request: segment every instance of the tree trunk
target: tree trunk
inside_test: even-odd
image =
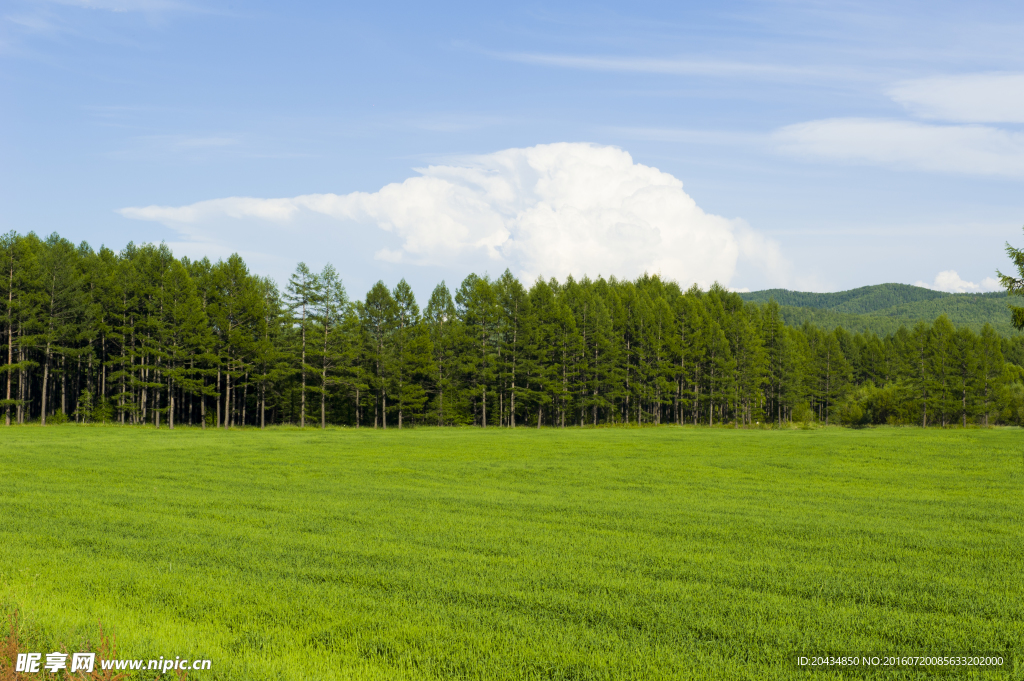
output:
[[[231,425],[231,418],[232,414],[231,405],[231,386],[230,363],[228,369],[225,373],[224,417],[223,424],[223,429],[228,429]]]
[[[147,405],[148,391],[146,387],[142,387],[140,392],[141,396],[140,402],[141,408],[141,421],[143,425],[146,422],[147,418]],[[140,380],[144,383],[148,377],[146,371],[140,363]],[[142,361],[146,360],[143,356]]]
[[[41,425],[46,426],[47,393],[50,362],[50,346],[48,342],[46,347],[41,397]]]
[[[301,367],[301,395],[300,418],[300,428],[304,428],[305,424],[306,390],[306,375],[305,366],[306,340],[305,317],[306,317],[305,304],[303,304],[302,330]]]
[[[10,407],[12,380],[11,371],[10,367],[13,363],[13,326],[12,319],[13,273],[13,258],[10,272],[9,295],[7,314],[8,338],[8,359],[7,357],[8,370],[6,373],[6,396],[7,404],[5,407],[5,425],[11,426],[11,407]]]
[[[714,400],[713,394],[714,371],[713,366],[710,374],[709,393],[709,426],[713,426],[713,410]],[[714,357],[712,357],[713,362]]]
[[[694,391],[694,399],[692,412],[693,414],[693,425],[697,425],[698,421],[699,403],[699,389],[700,387],[695,374]]]
[[[216,392],[215,405],[216,409],[215,416],[216,417],[215,424],[215,428],[220,428],[222,423],[221,418],[221,398],[223,393],[221,387],[221,369],[218,367],[216,383]]]

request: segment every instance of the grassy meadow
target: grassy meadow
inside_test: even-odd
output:
[[[480,429],[175,431],[110,427],[32,427],[0,429],[0,609],[20,611],[22,648],[44,653],[97,638],[97,622],[116,633],[119,657],[209,657],[213,668],[190,679],[723,679],[858,678],[863,672],[803,674],[792,661],[799,652],[1003,653],[1017,669],[977,678],[1024,678],[1024,434],[1018,430],[839,429],[774,431],[666,427],[642,429]],[[915,678],[933,674],[876,672],[870,678]]]

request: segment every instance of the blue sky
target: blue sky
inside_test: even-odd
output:
[[[356,296],[381,277],[390,284],[405,276],[421,296],[441,278],[455,285],[469,271],[500,273],[506,266],[524,276],[634,275],[647,269],[686,283],[719,280],[733,287],[839,290],[883,282],[925,283],[951,290],[985,290],[997,267],[1008,267],[1002,244],[1024,242],[1024,5],[1008,2],[955,2],[487,3],[215,3],[163,0],[5,1],[0,14],[0,229],[60,234],[119,249],[129,241],[167,241],[179,255],[219,257],[238,250],[256,271],[283,281],[299,259],[316,268],[333,261]]]

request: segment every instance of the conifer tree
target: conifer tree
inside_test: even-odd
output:
[[[171,430],[175,425],[175,395],[180,391],[182,395],[200,395],[209,393],[203,381],[196,373],[194,358],[203,352],[204,347],[209,341],[210,330],[204,309],[200,302],[195,284],[183,263],[173,261],[165,273],[163,290],[165,298],[163,308],[165,317],[167,366],[165,370],[168,399],[168,425]]]
[[[976,410],[976,384],[980,378],[979,371],[978,338],[969,328],[960,328],[955,331],[950,339],[950,350],[952,366],[953,397],[959,398],[960,416],[962,427],[966,428],[968,416],[973,416]]]
[[[307,366],[306,362],[307,342],[310,320],[310,308],[315,304],[318,294],[318,284],[315,276],[305,263],[299,262],[295,272],[290,278],[284,294],[284,299],[290,310],[295,324],[299,327],[300,346],[299,367],[301,378],[301,401],[299,423],[300,427],[305,427],[306,403],[306,388]]]
[[[502,275],[495,283],[496,295],[500,318],[497,351],[501,391],[499,421],[512,428],[516,427],[516,408],[522,382],[521,363],[526,340],[525,320],[529,318],[529,303],[526,290],[507,268]]]
[[[979,393],[979,400],[982,411],[985,426],[990,426],[990,416],[994,408],[996,396],[1000,387],[1005,362],[1002,354],[1000,340],[994,329],[988,324],[984,325],[978,343],[978,378],[975,385]]]
[[[260,429],[265,428],[268,396],[274,402],[273,388],[282,384],[296,372],[291,366],[291,357],[287,345],[287,334],[291,326],[291,314],[284,306],[274,282],[268,278],[260,278],[255,281],[260,299],[260,309],[262,318],[257,325],[262,335],[255,341],[253,349],[253,376],[259,388],[258,406]]]
[[[458,354],[461,344],[462,332],[454,301],[443,280],[433,291],[425,311],[423,320],[426,325],[433,369],[431,376],[437,415],[437,425],[441,426],[452,421],[452,407],[448,407],[449,419],[445,420],[446,406],[454,404],[454,386],[457,370]]]
[[[258,326],[262,317],[260,292],[243,261],[236,253],[227,260],[219,262],[213,267],[213,278],[215,285],[215,294],[208,308],[208,315],[218,343],[218,354],[224,369],[222,428],[228,428],[238,422],[244,425],[244,400],[240,402],[237,391],[247,389],[246,377],[255,345],[260,336]]]
[[[488,388],[493,384],[497,351],[496,336],[499,313],[496,292],[488,278],[471,274],[462,283],[455,296],[456,309],[463,326],[467,347],[464,356],[463,369],[473,386],[470,401],[474,406],[474,420],[482,427],[487,427]]]
[[[955,361],[953,349],[953,340],[956,330],[945,315],[941,315],[932,325],[928,339],[928,353],[927,380],[929,384],[929,392],[932,398],[932,405],[941,421],[941,426],[946,426],[954,414],[959,411],[954,387]]]
[[[26,341],[43,351],[43,373],[42,377],[40,423],[45,426],[49,408],[50,388],[50,375],[54,368],[54,359],[68,355],[71,349],[68,345],[74,338],[78,330],[77,323],[84,310],[84,303],[77,264],[77,253],[73,244],[53,233],[41,246],[38,258],[38,314],[35,319],[34,332]]]
[[[317,364],[302,368],[315,370],[319,383],[315,390],[320,396],[320,428],[325,430],[327,423],[326,403],[330,386],[338,384],[340,380],[338,373],[346,364],[346,350],[344,344],[343,324],[348,312],[349,300],[341,280],[333,266],[328,263],[316,277],[316,295],[310,299],[309,317],[312,321],[312,355]]]
[[[396,362],[395,370],[396,386],[395,394],[398,411],[398,427],[402,429],[405,413],[419,414],[427,399],[426,391],[423,385],[424,380],[433,373],[430,363],[430,339],[421,323],[420,311],[411,288],[403,278],[395,288],[393,295],[396,306],[395,348]]]
[[[378,281],[367,294],[366,300],[361,309],[363,326],[370,342],[370,361],[373,369],[371,385],[375,392],[374,413],[374,428],[378,427],[387,428],[387,400],[394,382],[395,361],[394,352],[394,333],[397,325],[398,307],[391,293],[382,281]]]
[[[1010,296],[1024,296],[1024,249],[1017,249],[1006,242],[1005,251],[1013,263],[1019,276],[1006,275],[997,270],[1000,283]],[[1019,331],[1024,330],[1024,307],[1010,305],[1013,326]]]
[[[23,348],[19,346],[16,357],[16,329],[25,324],[25,314],[30,308],[31,304],[28,298],[29,284],[33,277],[34,255],[30,249],[28,240],[19,238],[15,232],[10,232],[0,237],[0,296],[4,304],[4,337],[6,348],[3,376],[5,390],[3,402],[6,426],[12,424],[12,413],[15,409],[18,416],[15,420],[20,424],[24,401],[16,396],[12,389],[16,374],[20,377],[36,364],[32,361],[22,359]],[[25,382],[21,379],[17,382],[21,385]]]
[[[524,403],[530,405],[536,416],[536,428],[542,427],[545,415],[553,417],[551,409],[560,383],[558,376],[561,351],[559,343],[559,311],[555,293],[549,283],[540,278],[529,291],[528,315],[524,324],[526,339],[524,344],[523,363],[524,388],[520,393]]]

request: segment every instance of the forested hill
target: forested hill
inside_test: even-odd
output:
[[[761,303],[774,299],[782,308],[781,312],[786,324],[799,325],[806,321],[826,329],[841,327],[849,331],[871,331],[881,335],[892,333],[902,326],[910,327],[919,321],[931,322],[944,313],[956,326],[966,326],[978,332],[988,322],[1002,335],[1009,336],[1017,333],[1012,327],[1006,292],[952,294],[904,284],[889,283],[832,293],[797,292],[784,289],[772,289],[739,294],[744,300]]]

